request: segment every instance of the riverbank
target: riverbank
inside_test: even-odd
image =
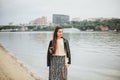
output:
[[[43,79],[39,77],[41,76],[39,76],[35,73],[34,73],[31,71],[21,62],[11,53],[8,51],[0,44],[0,80],[43,80]]]

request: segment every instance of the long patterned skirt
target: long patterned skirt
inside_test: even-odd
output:
[[[49,80],[67,80],[67,68],[65,66],[65,56],[52,56],[50,63],[51,61],[51,65],[49,67]]]

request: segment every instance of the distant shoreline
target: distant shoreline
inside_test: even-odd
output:
[[[81,30],[78,32],[120,32],[120,30],[116,31],[118,30],[111,30],[105,31],[101,31],[97,30],[99,31],[95,30]],[[40,31],[0,31],[1,32],[53,32],[55,30],[42,30]],[[69,32],[69,31],[68,30],[68,32]]]

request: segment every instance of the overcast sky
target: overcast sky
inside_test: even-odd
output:
[[[99,18],[97,17],[112,18],[110,17],[120,18],[120,0],[0,0],[0,24],[8,24],[9,22],[13,22],[15,24],[23,23],[27,23],[32,20],[42,16],[46,16],[48,19],[48,21],[52,21],[52,14],[62,14],[69,15],[71,19],[75,17],[86,18]]]

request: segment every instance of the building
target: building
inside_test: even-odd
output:
[[[47,25],[47,18],[43,16],[34,20],[30,21],[30,24],[36,25],[40,25],[43,26]]]
[[[109,31],[109,27],[107,26],[102,26],[100,27],[101,31]]]
[[[57,14],[53,14],[53,15],[52,19],[54,24],[58,25],[68,23],[69,21],[69,16],[67,15]]]
[[[72,17],[72,21],[76,21],[79,22],[84,20],[84,19],[77,17],[73,18]]]

